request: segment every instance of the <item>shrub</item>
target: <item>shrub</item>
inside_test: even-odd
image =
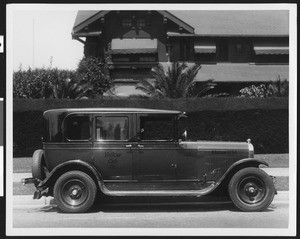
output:
[[[289,85],[287,79],[281,80],[279,75],[277,79],[277,80],[278,81],[267,84],[262,84],[258,86],[252,85],[248,87],[246,87],[240,90],[240,96],[243,97],[248,97],[252,98],[265,97],[263,98],[270,97],[287,97],[289,92]]]
[[[287,97],[289,94],[289,81],[288,83],[287,79],[281,80],[280,76],[278,76],[277,81],[269,85],[268,88],[269,91],[272,96],[281,97]]]
[[[270,96],[269,92],[264,84],[262,84],[258,86],[252,85],[248,87],[246,87],[240,90],[240,96],[243,97],[247,97],[254,98],[263,97],[265,98]]]
[[[92,86],[91,90],[90,91],[90,96],[95,98],[98,96],[102,96],[104,92],[106,92],[112,85],[112,81],[110,77],[108,65],[99,58],[90,56],[92,57],[84,57],[80,62],[76,71],[77,80],[82,84],[86,84]]]
[[[13,73],[13,94],[14,98],[41,99],[53,98],[62,99],[77,99],[87,97],[95,98],[101,95],[111,87],[112,83],[109,75],[109,71],[106,63],[104,63],[98,58],[92,57],[82,58],[76,71],[68,70],[62,70],[55,68],[42,68],[23,70],[21,68],[16,72]]]
[[[49,69],[42,68],[23,70],[20,68],[18,71],[13,73],[13,97],[16,98],[42,99],[49,98],[54,98],[53,86],[59,84],[65,79],[70,78],[75,78],[75,72],[67,70],[60,70],[56,68],[47,68]]]

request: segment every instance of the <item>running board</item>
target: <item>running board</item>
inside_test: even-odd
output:
[[[103,184],[101,189],[103,193],[109,196],[203,196],[208,194],[214,189],[216,185],[215,184],[211,184],[210,186],[204,189],[200,190],[142,190],[120,191],[116,191],[108,190]]]

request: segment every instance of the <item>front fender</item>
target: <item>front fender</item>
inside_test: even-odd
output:
[[[211,191],[215,190],[225,179],[229,179],[238,171],[243,168],[250,167],[259,167],[259,165],[264,165],[268,167],[269,167],[268,163],[263,160],[259,159],[250,158],[247,158],[237,161],[229,167],[223,175],[215,184],[215,185]]]
[[[54,185],[55,181],[57,180],[59,176],[65,172],[72,170],[80,170],[86,172],[92,176],[93,179],[97,181],[100,188],[102,189],[104,185],[102,176],[99,173],[94,166],[89,163],[86,162],[79,159],[75,159],[77,160],[70,160],[56,166],[49,174],[46,178],[37,185],[37,190],[42,191],[51,186]]]

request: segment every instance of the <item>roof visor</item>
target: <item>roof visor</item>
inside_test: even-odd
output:
[[[111,46],[111,53],[114,54],[137,54],[144,53],[142,54],[149,53],[157,53],[157,48],[158,44],[157,39],[135,38],[131,38],[133,39],[112,39]]]

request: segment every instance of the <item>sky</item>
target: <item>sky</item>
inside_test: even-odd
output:
[[[13,12],[12,16],[13,51],[13,67],[14,71],[22,67],[22,69],[48,67],[52,66],[62,69],[75,69],[83,55],[83,44],[76,40],[72,40],[71,34],[77,11],[73,10],[68,11],[66,10],[59,11],[55,10],[18,10]]]

